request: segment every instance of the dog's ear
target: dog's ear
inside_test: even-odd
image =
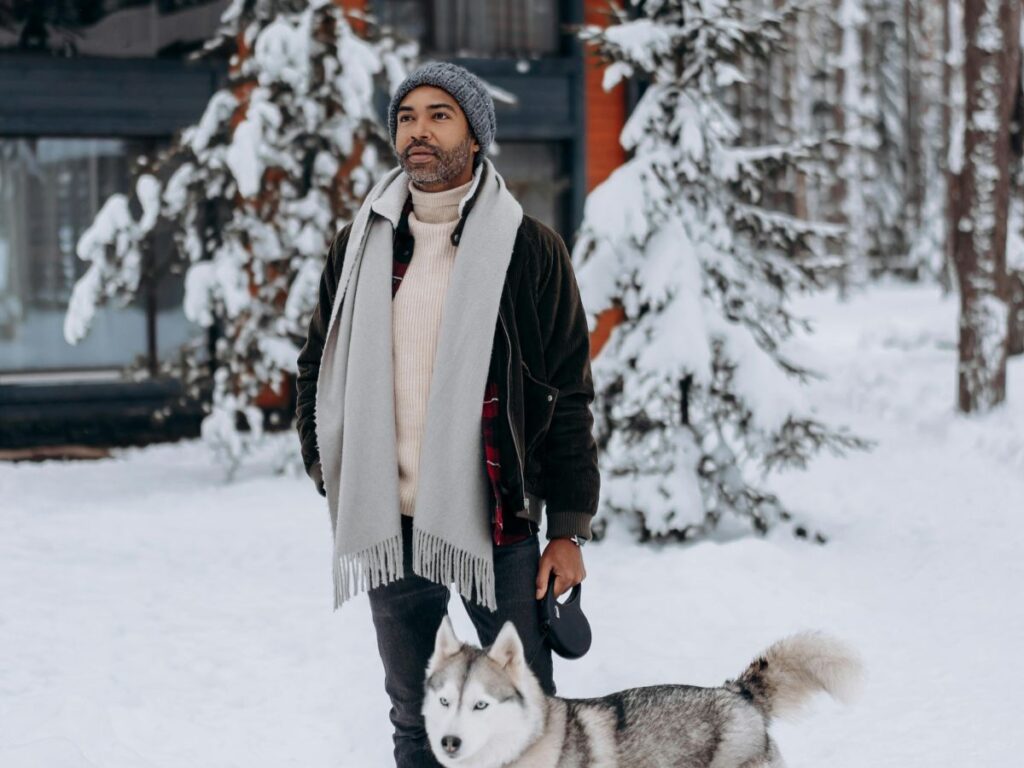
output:
[[[511,621],[505,621],[493,644],[488,651],[488,657],[502,667],[512,671],[517,671],[525,665],[525,655],[521,640],[515,627]]]
[[[446,659],[458,653],[462,647],[462,643],[455,634],[449,615],[446,613],[443,618],[436,634],[434,651],[428,663],[427,672],[428,676]]]

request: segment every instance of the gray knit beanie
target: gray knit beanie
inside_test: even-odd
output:
[[[473,164],[474,168],[482,161],[496,133],[496,121],[494,103],[483,82],[473,73],[461,66],[448,62],[432,62],[420,66],[401,83],[391,99],[388,111],[388,126],[393,147],[395,143],[397,130],[397,110],[405,96],[416,87],[427,85],[443,89],[455,99],[464,113],[480,150],[475,154]]]

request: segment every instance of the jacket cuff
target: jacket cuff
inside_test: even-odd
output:
[[[326,496],[326,492],[323,479],[322,468],[321,462],[317,459],[308,470],[307,473],[314,483],[318,492],[322,496]]]
[[[587,541],[592,540],[591,521],[594,515],[584,512],[568,511],[552,512],[548,509],[547,516],[547,523],[546,538],[549,539],[569,537],[575,535]]]

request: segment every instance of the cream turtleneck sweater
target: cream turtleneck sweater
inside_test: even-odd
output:
[[[457,252],[450,239],[459,219],[459,204],[472,185],[471,180],[464,185],[442,192],[424,192],[409,183],[414,208],[409,217],[409,227],[415,242],[413,255],[392,304],[393,349],[397,451],[399,475],[400,508],[403,515],[412,516],[414,511],[421,445],[430,386],[446,293]]]

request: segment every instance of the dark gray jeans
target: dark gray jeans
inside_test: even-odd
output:
[[[425,669],[434,647],[436,633],[447,610],[450,594],[449,589],[412,573],[412,519],[403,515],[402,522],[405,578],[368,591],[378,647],[385,668],[385,687],[392,703],[390,718],[394,726],[394,751],[397,768],[440,768],[428,745],[421,709],[424,693]],[[555,695],[551,650],[542,639],[535,597],[535,584],[540,555],[539,536],[535,534],[530,539],[510,545],[494,546],[495,587],[498,610],[494,612],[462,597],[462,601],[473,623],[482,646],[492,645],[504,621],[511,620],[516,627],[524,646],[525,655],[545,692]]]

